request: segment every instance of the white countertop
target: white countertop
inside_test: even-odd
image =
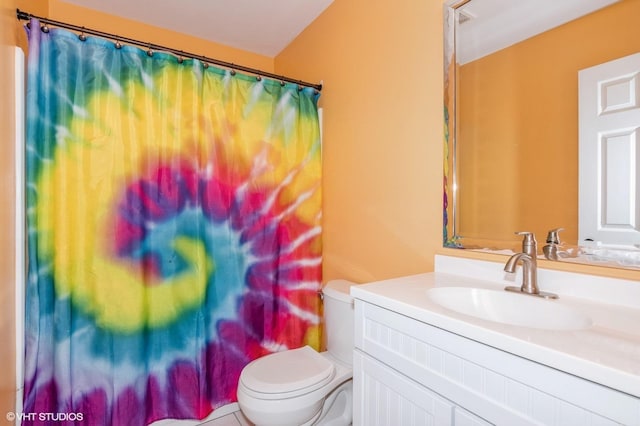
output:
[[[427,290],[434,287],[473,287],[502,290],[505,284],[514,285],[506,280],[484,279],[490,276],[479,271],[485,268],[502,270],[500,264],[464,259],[462,263],[457,260],[450,262],[444,258],[446,267],[436,268],[441,271],[398,278],[352,287],[351,293],[354,297],[468,338],[603,385],[640,397],[640,299],[636,299],[640,284],[625,280],[605,279],[598,283],[587,283],[591,277],[578,274],[553,272],[558,276],[548,278],[551,289],[544,286],[545,272],[539,271],[540,289],[559,293],[560,299],[549,303],[559,303],[580,311],[591,318],[593,325],[587,329],[566,331],[547,330],[504,324],[481,319],[449,310],[431,301],[427,296]],[[604,286],[603,294],[611,294],[610,300],[599,294],[597,298],[575,297],[576,287],[575,279],[585,279],[584,291]],[[571,281],[565,288],[558,282]],[[472,273],[481,279],[463,276]],[[453,269],[460,272],[455,274],[449,273]]]

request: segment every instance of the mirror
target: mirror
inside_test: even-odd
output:
[[[496,0],[451,0],[445,6],[445,217],[444,236],[445,246],[481,249],[520,251],[520,238],[514,231],[530,231],[535,233],[541,250],[548,230],[564,228],[559,236],[571,253],[585,252],[585,243],[578,241],[579,198],[578,194],[579,174],[578,71],[640,52],[640,26],[636,23],[640,12],[640,0]],[[587,256],[570,261],[602,259]],[[604,266],[624,266],[615,261]]]

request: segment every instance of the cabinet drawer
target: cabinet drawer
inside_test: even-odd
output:
[[[392,368],[433,390],[447,399],[492,423],[513,425],[522,424],[543,424],[547,425],[588,424],[610,425],[615,424],[640,425],[640,400],[631,396],[460,336],[356,299],[355,347]]]

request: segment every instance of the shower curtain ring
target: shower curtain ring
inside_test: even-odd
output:
[[[233,76],[237,75],[236,74],[236,71],[233,69],[230,70],[230,75]]]
[[[182,64],[184,60],[182,53],[183,53],[181,50],[178,56],[178,63]]]
[[[47,24],[46,23],[41,27],[41,31],[44,33],[49,33],[50,30]]]
[[[78,36],[79,40],[84,41],[82,42],[86,41],[87,38],[85,34],[84,33],[84,27],[82,27],[82,30],[80,35]]]
[[[153,52],[151,48],[151,44],[148,45],[147,56],[151,57],[153,56]]]

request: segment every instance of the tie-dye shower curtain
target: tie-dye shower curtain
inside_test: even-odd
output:
[[[267,353],[304,345],[319,346],[321,247],[320,140],[316,91],[211,67],[200,62],[126,46],[119,48],[113,41],[91,37],[82,42],[77,35],[62,29],[41,30],[38,21],[30,22],[27,99],[27,170],[28,260],[24,424],[144,425],[163,418],[204,418],[217,407],[235,401],[239,372],[249,361]]]

